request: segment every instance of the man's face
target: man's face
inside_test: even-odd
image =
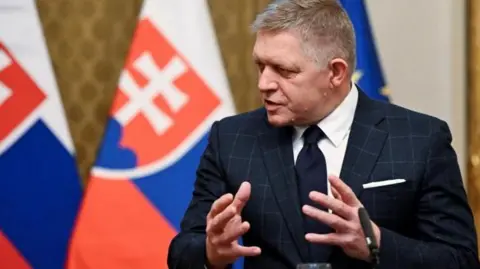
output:
[[[253,51],[253,57],[257,65],[259,74],[258,87],[260,91],[263,103],[267,111],[268,119],[271,124],[276,126],[295,125],[304,125],[311,124],[318,121],[325,116],[327,107],[325,105],[328,100],[329,92],[331,88],[330,77],[330,73],[328,69],[320,69],[318,65],[312,60],[307,57],[301,47],[301,41],[294,32],[288,31],[274,32],[258,32]]]

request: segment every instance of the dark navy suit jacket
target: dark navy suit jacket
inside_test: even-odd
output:
[[[359,98],[340,176],[352,189],[368,211],[372,219],[381,229],[380,269],[462,269],[479,268],[476,236],[472,214],[467,201],[455,152],[451,146],[451,132],[444,121],[390,104],[372,100],[360,91]],[[295,268],[296,264],[306,261],[308,253],[307,242],[304,238],[292,148],[292,127],[279,128],[269,125],[264,108],[254,111],[226,118],[213,124],[208,145],[199,165],[192,199],[181,225],[181,230],[171,243],[168,258],[169,269],[204,269],[205,260],[206,216],[215,200],[227,192],[236,193],[242,181],[250,181],[252,188],[251,197],[242,214],[243,220],[250,221],[251,229],[243,238],[244,245],[258,246],[263,250],[260,256],[245,259],[245,268],[266,269]],[[333,247],[329,261],[335,269],[369,268],[365,262],[349,258],[339,248]],[[405,183],[375,188],[364,188],[362,184],[389,179],[406,179]]]

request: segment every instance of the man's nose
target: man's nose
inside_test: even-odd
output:
[[[277,89],[278,85],[277,81],[276,80],[276,76],[272,69],[268,67],[265,67],[261,73],[259,74],[258,87],[260,91],[266,91],[273,90]]]

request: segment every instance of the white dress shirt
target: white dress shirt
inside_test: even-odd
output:
[[[318,146],[323,153],[326,160],[327,174],[330,175],[340,176],[340,174],[344,158],[351,127],[353,120],[358,99],[358,90],[353,82],[352,85],[351,90],[341,104],[331,113],[317,124],[322,129],[326,136],[318,142]],[[304,144],[302,134],[309,126],[300,127],[296,125],[293,140],[293,145],[294,161],[296,162],[298,156]],[[328,195],[332,195],[330,188],[330,184],[328,181]]]

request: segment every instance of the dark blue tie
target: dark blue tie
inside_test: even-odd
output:
[[[297,158],[296,165],[296,170],[298,179],[299,193],[301,206],[307,204],[322,210],[327,210],[318,204],[312,201],[309,197],[309,193],[314,190],[328,195],[327,170],[325,156],[319,148],[317,143],[326,136],[323,131],[316,125],[307,128],[303,135],[304,145]],[[317,233],[321,234],[330,232],[330,228],[324,224],[304,215],[304,224],[306,233]],[[310,244],[310,254],[311,262],[326,262],[329,247],[327,246],[316,245]]]

